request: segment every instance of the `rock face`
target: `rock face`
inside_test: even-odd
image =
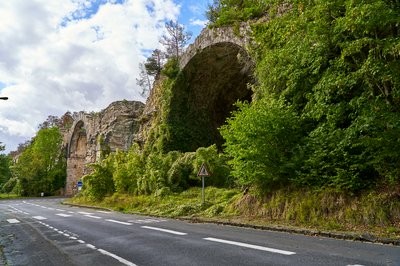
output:
[[[80,112],[72,114],[73,123],[69,130],[64,133],[64,144],[67,148],[67,174],[66,195],[71,195],[75,192],[77,181],[85,174],[89,171],[87,164],[93,163],[100,159],[101,152],[112,152],[118,150],[127,150],[131,145],[139,128],[139,124],[138,120],[143,111],[144,103],[133,101],[118,101],[111,104],[105,109],[97,113],[93,113]]]

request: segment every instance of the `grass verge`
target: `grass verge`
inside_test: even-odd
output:
[[[12,199],[19,198],[21,197],[16,194],[0,193],[0,200],[3,199]]]

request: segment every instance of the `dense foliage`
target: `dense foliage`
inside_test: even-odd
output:
[[[267,9],[269,2],[275,2],[270,0],[214,0],[212,4],[209,5],[206,15],[212,26],[219,26],[230,25],[237,22],[246,21],[262,16]]]
[[[64,187],[66,176],[66,162],[62,147],[62,139],[58,127],[51,127],[49,128],[44,128],[39,130],[37,134],[33,139],[30,145],[28,145],[18,158],[18,160],[12,168],[13,178],[7,188],[8,190],[12,188],[17,194],[24,196],[39,196],[42,192],[48,195],[57,194],[57,190]]]
[[[340,191],[356,192],[379,185],[395,185],[400,181],[400,35],[400,2],[382,0],[359,1],[343,0],[339,1],[284,1],[279,1],[275,6],[270,3],[269,22],[254,23],[252,27],[256,44],[251,50],[257,64],[256,74],[260,85],[255,90],[255,101],[249,106],[242,107],[243,112],[238,112],[221,131],[227,140],[226,150],[232,157],[233,173],[241,184],[256,184],[262,182],[272,186],[284,183],[289,179],[293,184],[315,188],[330,187]],[[234,7],[225,5],[220,12],[220,20]],[[285,12],[277,15],[276,10],[286,6]],[[248,172],[251,167],[261,171]],[[247,152],[245,146],[253,143]],[[275,102],[280,106],[271,106]]]
[[[11,177],[11,173],[10,168],[11,158],[8,156],[4,154],[0,154],[0,191],[9,192],[3,189],[6,189],[6,187],[3,188],[4,185],[8,182]],[[1,152],[5,150],[5,146],[3,144],[2,146],[0,141],[0,153]]]
[[[207,185],[223,187],[231,185],[232,181],[230,175],[230,170],[226,164],[227,159],[223,154],[219,154],[215,145],[207,148],[200,148],[195,152],[182,153],[175,151],[170,152],[166,154],[153,152],[149,155],[145,155],[135,144],[127,153],[119,151],[111,154],[105,159],[98,163],[92,165],[93,172],[83,177],[83,181],[84,185],[82,194],[93,200],[102,200],[106,195],[111,195],[115,192],[120,193],[125,193],[133,195],[150,194],[154,194],[157,196],[163,196],[175,192],[180,192],[191,187],[200,185],[200,180],[197,173],[202,163],[206,162],[213,176],[206,181]]]
[[[104,160],[93,165],[93,172],[85,177],[83,194],[94,200],[99,200],[116,192],[136,195],[153,194],[157,196],[167,195],[200,185],[196,173],[201,163],[206,161],[214,175],[208,181],[208,185],[224,187],[235,185],[241,188],[253,188],[262,193],[287,187],[311,190],[325,190],[355,194],[370,189],[383,188],[400,184],[400,59],[400,3],[396,1],[371,0],[367,1],[342,0],[338,1],[272,0],[245,1],[241,0],[216,0],[210,7],[208,15],[213,26],[232,25],[249,20],[253,33],[253,43],[249,49],[256,64],[255,74],[258,82],[253,88],[254,94],[252,103],[238,103],[238,109],[221,129],[221,135],[225,138],[224,154],[220,154],[215,146],[200,148],[195,152],[183,152],[197,149],[199,143],[187,141],[188,135],[206,144],[209,134],[200,130],[192,131],[189,123],[201,124],[202,117],[186,108],[188,87],[175,59],[169,60],[161,72],[160,112],[156,114],[155,124],[150,128],[144,148],[133,146],[128,153],[118,152],[111,154]]]

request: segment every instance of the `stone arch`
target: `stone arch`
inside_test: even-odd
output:
[[[76,184],[79,179],[85,174],[85,168],[87,152],[87,146],[88,138],[86,130],[85,123],[81,120],[75,122],[73,129],[68,145],[67,154],[67,175],[66,194],[69,195],[73,194],[76,188]]]
[[[253,77],[254,65],[246,49],[249,40],[234,33],[232,28],[225,28],[221,29],[206,29],[187,50],[180,62],[181,72],[172,90],[171,102],[169,108],[168,121],[170,125],[170,140],[165,150],[193,151],[199,147],[216,144],[220,149],[224,141],[219,133],[218,128],[223,125],[234,109],[236,101],[252,101],[252,92],[248,85],[255,82]],[[243,32],[247,27],[243,27]]]

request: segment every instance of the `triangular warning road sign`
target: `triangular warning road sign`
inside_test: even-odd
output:
[[[198,173],[198,176],[208,176],[206,177],[210,176],[210,174],[207,168],[205,163],[202,163],[202,164]]]

